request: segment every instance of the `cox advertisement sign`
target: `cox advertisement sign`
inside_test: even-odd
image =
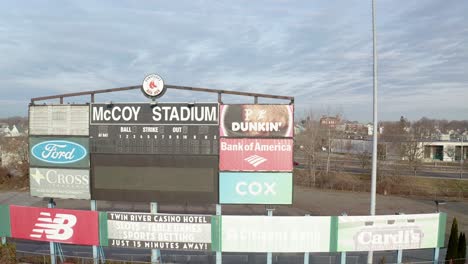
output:
[[[89,170],[48,168],[30,168],[30,192],[31,196],[42,197],[50,197],[66,199],[90,199],[90,183]]]
[[[220,138],[220,171],[292,171],[293,169],[292,159],[293,155],[293,139],[253,139],[245,138],[241,139],[225,138]]]
[[[254,105],[221,105],[220,114],[220,136],[229,137],[293,137],[293,105],[262,105],[256,104]]]
[[[64,139],[60,138],[42,137],[30,137],[30,166],[55,167],[88,168],[89,166],[89,155],[88,151],[89,147],[89,138],[83,138],[73,137]]]
[[[55,242],[72,244],[91,245],[99,245],[99,237],[98,212],[94,211],[87,211],[43,208],[16,206],[11,205],[10,208],[11,230],[11,236],[15,238],[51,242]]]
[[[292,173],[266,173],[220,172],[219,179],[219,199],[221,204],[292,204],[293,180]]]

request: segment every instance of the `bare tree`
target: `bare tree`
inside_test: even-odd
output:
[[[408,166],[413,172],[414,176],[416,176],[417,169],[421,166],[423,154],[423,148],[421,143],[420,141],[413,138],[411,138],[406,141],[401,143],[401,156],[408,161]]]
[[[27,137],[24,136],[20,137],[4,137],[0,138],[0,148],[2,153],[6,154],[9,158],[9,164],[7,164],[10,169],[15,169],[20,171],[24,175],[26,172],[28,165],[29,157],[28,142]]]
[[[340,124],[342,120],[343,116],[343,115],[342,111],[335,111],[336,115],[333,117],[330,116],[331,110],[329,106],[327,109],[327,119],[331,118],[335,118],[335,119],[337,123],[333,125],[329,124],[325,124],[324,126],[321,126],[321,130],[322,140],[323,145],[326,145],[327,154],[326,165],[326,175],[329,176],[330,166],[330,160],[332,151],[332,147],[334,142],[338,135],[338,130],[337,132],[336,126]]]
[[[356,156],[357,157],[359,161],[361,166],[363,169],[368,168],[371,163],[371,153],[370,153],[366,150],[362,152],[358,152]]]
[[[453,161],[457,160],[456,159],[457,154],[455,146],[453,146],[449,145],[444,151],[445,154]]]
[[[309,113],[305,120],[302,121],[305,131],[300,134],[296,136],[296,142],[299,146],[300,151],[304,153],[307,163],[308,172],[309,186],[316,186],[316,180],[318,157],[319,153],[321,150],[321,145],[320,128],[319,121],[315,119],[313,113]]]

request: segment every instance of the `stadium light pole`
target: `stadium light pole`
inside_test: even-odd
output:
[[[377,100],[377,93],[378,89],[377,84],[377,57],[376,36],[375,13],[375,0],[372,0],[372,24],[373,46],[373,140],[372,163],[371,188],[370,214],[371,215],[375,215],[376,199],[376,193],[377,171],[377,149],[378,141],[377,143],[378,127],[378,118],[377,113],[378,107]],[[368,257],[368,264],[373,264],[373,252],[369,250]]]

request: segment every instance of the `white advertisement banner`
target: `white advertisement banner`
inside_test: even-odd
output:
[[[29,135],[64,135],[85,136],[89,136],[89,106],[85,105],[31,105],[29,109]]]
[[[331,217],[325,216],[313,217],[277,216],[273,217],[263,216],[222,216],[222,251],[225,252],[320,252],[328,252],[330,249],[330,235]]]
[[[370,251],[391,250],[408,249],[431,248],[437,247],[439,235],[439,214],[416,214],[414,215],[393,215],[371,216],[340,216],[338,222],[338,251]]]
[[[52,198],[73,199],[90,199],[90,191],[89,170],[81,169],[69,169],[47,168],[30,168],[30,192],[31,196]]]
[[[211,216],[201,215],[182,215],[160,214],[136,213],[107,212],[108,219],[107,223],[108,229],[108,244],[113,247],[140,248],[171,250],[204,251],[211,251]]]

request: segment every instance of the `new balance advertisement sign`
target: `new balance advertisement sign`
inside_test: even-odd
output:
[[[99,245],[98,212],[94,211],[87,211],[43,208],[33,207],[14,206],[10,206],[11,230],[11,236],[14,238],[51,242],[55,242],[72,244],[91,245]]]
[[[220,114],[220,136],[229,137],[293,137],[293,105],[262,105],[256,104],[254,105],[221,105]]]
[[[220,171],[292,171],[293,169],[292,159],[293,155],[293,139],[253,139],[245,138],[241,139],[227,138],[220,138]]]
[[[89,170],[48,168],[30,168],[30,190],[31,196],[42,197],[49,197],[67,199],[90,199],[90,183]]]

